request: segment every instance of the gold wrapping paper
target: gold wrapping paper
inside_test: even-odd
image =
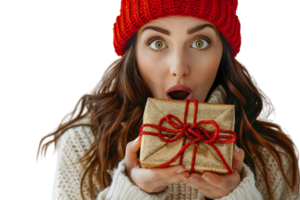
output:
[[[180,139],[172,143],[167,143],[161,140],[158,136],[146,135],[142,135],[140,154],[140,163],[143,168],[155,168],[167,162],[178,153],[182,146],[183,138]],[[160,119],[168,114],[172,114],[178,117],[184,123],[184,114],[186,102],[182,100],[172,100],[153,98],[148,98],[147,101],[143,117],[143,124],[153,124],[158,125]],[[234,131],[234,124],[235,120],[234,105],[222,104],[202,103],[198,102],[198,108],[196,122],[203,120],[214,120],[220,127],[220,129],[230,130]],[[210,145],[206,144],[201,140],[199,143],[196,154],[196,158],[194,168],[195,172],[202,174],[206,171],[214,172],[220,174],[228,174],[228,171],[217,153]],[[233,142],[227,144],[213,143],[220,151],[231,170],[232,169],[233,151]],[[188,172],[191,170],[191,164],[193,152],[195,144],[192,144],[184,151],[182,164]],[[190,101],[188,107],[186,122],[193,125],[194,111],[195,109],[194,102]],[[216,129],[213,125],[209,124],[199,125],[209,131]],[[148,131],[158,133],[157,129],[152,127],[144,127],[142,131]],[[180,160],[180,156],[172,162],[169,166],[178,165]],[[175,129],[165,121],[164,121],[161,126],[171,129]],[[161,134],[173,134],[175,138],[177,134],[164,131],[160,131],[163,133]],[[232,135],[232,134],[220,132],[220,135]],[[191,140],[187,137],[185,144],[186,144]],[[178,121],[172,120],[175,123],[179,125]]]

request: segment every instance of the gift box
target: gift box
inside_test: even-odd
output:
[[[203,103],[196,100],[173,100],[153,98],[148,97],[143,116],[143,124],[140,129],[139,135],[143,138],[141,139],[140,158],[140,163],[143,168],[152,168],[172,166],[182,164],[187,171],[200,173],[201,174],[207,171],[214,172],[220,174],[232,174],[233,146],[236,142],[236,134],[234,131],[235,116],[234,105],[226,104],[221,104]]]

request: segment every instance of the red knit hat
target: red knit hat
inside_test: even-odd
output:
[[[241,46],[240,23],[236,11],[238,4],[237,0],[121,0],[121,5],[120,14],[116,19],[113,30],[114,32],[114,39],[113,43],[115,48],[115,52],[120,56],[124,54],[126,50],[126,45],[128,41],[138,30],[142,26],[148,22],[155,19],[168,16],[175,15],[190,16],[206,20],[215,25],[219,30],[232,49],[232,54],[234,58],[239,51]]]

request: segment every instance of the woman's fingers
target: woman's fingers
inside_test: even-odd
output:
[[[140,165],[137,155],[137,151],[139,150],[141,143],[141,138],[140,136],[135,139],[135,140],[128,143],[126,147],[125,157],[124,160],[124,164],[126,168],[128,167],[132,168],[135,167],[139,167]]]
[[[239,174],[241,173],[243,166],[244,156],[245,158],[245,153],[243,149],[239,148],[235,145],[234,144],[233,160],[232,164],[232,168],[237,170]]]

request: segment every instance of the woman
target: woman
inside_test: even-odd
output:
[[[83,95],[79,114],[73,119],[78,103],[69,122],[61,124],[55,132],[42,138],[40,145],[45,138],[53,135],[54,139],[43,146],[46,148],[53,141],[59,152],[53,194],[55,199],[199,199],[299,199],[299,169],[293,141],[288,138],[278,125],[257,119],[263,107],[262,101],[267,98],[255,87],[247,70],[234,58],[239,51],[241,42],[240,35],[240,24],[236,14],[237,0],[209,1],[162,1],[128,1],[123,0],[121,6],[121,14],[117,19],[114,29],[114,45],[117,54],[123,56],[108,68],[99,84],[90,95]],[[233,165],[234,173],[224,176],[209,172],[201,175],[184,171],[181,165],[160,169],[141,169],[138,157],[140,145],[139,130],[147,97],[181,99],[196,99],[201,102],[235,104],[235,131],[238,137],[236,150],[234,154]],[[168,92],[173,85],[178,92]],[[88,111],[83,114],[84,106]]]

